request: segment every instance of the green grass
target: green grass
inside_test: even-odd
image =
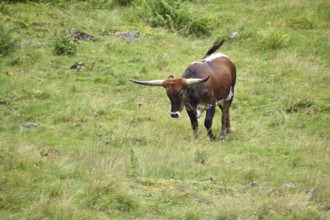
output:
[[[178,31],[169,30],[165,27],[151,27],[140,18],[134,0],[126,7],[118,5],[120,1],[104,1],[104,6],[98,1],[44,3],[1,3],[1,22],[12,31],[4,41],[16,40],[15,47],[0,58],[0,100],[7,100],[0,103],[0,219],[295,219],[329,219],[330,178],[329,137],[330,126],[329,21],[329,4],[325,1],[220,1],[200,1],[184,2],[193,17],[207,19],[212,23],[211,36],[184,36]],[[237,65],[238,75],[234,101],[231,111],[232,131],[224,143],[210,141],[200,119],[199,141],[194,140],[188,116],[185,112],[178,121],[169,117],[170,103],[163,88],[136,86],[127,79],[149,80],[166,78],[170,75],[180,76],[188,64],[202,58],[216,38],[229,36],[233,31],[238,31],[238,36],[224,44],[220,51],[227,54]],[[53,55],[56,32],[69,29],[82,31],[98,38],[95,42],[78,40],[76,55]],[[113,31],[139,31],[143,37],[130,44],[115,37]],[[220,132],[221,110],[217,109],[213,126],[218,137]],[[83,61],[86,69],[79,71],[70,69],[73,63]],[[36,128],[24,128],[24,123],[37,123]],[[307,191],[315,188],[315,194],[308,200]]]

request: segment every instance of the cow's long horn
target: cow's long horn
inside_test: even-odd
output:
[[[144,81],[132,80],[128,80],[130,81],[141,85],[154,86],[162,86],[164,81],[165,80],[158,80]]]
[[[187,85],[191,85],[203,83],[207,81],[210,77],[209,75],[208,77],[204,78],[194,78],[186,79],[186,81]]]

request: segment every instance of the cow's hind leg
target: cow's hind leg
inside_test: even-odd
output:
[[[230,124],[230,111],[229,111],[231,104],[232,100],[228,100],[230,101],[225,101],[224,103],[224,107],[223,107],[225,114],[225,125],[227,135],[229,133],[231,133]]]
[[[221,124],[222,124],[220,135],[220,140],[222,143],[225,139],[225,137],[226,133],[230,133],[230,116],[229,109],[231,104],[231,100],[225,100],[223,104],[220,104],[218,105],[222,112]]]
[[[234,94],[233,87],[230,94],[224,101],[223,104],[218,104],[218,105],[222,112],[222,118],[221,123],[222,121],[222,126],[220,136],[220,141],[224,141],[225,139],[225,135],[231,133],[230,124],[230,111],[229,111],[231,104],[233,100]]]
[[[222,112],[221,124],[222,124],[220,135],[220,140],[222,143],[225,139],[226,122],[226,119],[223,105],[221,104],[218,105]]]
[[[211,104],[208,104],[206,110],[206,117],[204,123],[205,126],[207,130],[209,138],[212,140],[216,139],[215,138],[215,136],[212,130],[212,123],[215,112],[215,106]]]
[[[230,124],[230,107],[234,97],[234,87],[232,87],[232,94],[228,100],[225,100],[224,105],[224,109],[226,113],[226,117],[225,121],[226,125],[226,131],[227,133],[231,133]]]

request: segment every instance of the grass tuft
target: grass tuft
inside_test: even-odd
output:
[[[14,47],[17,40],[14,36],[13,34],[14,30],[15,29],[7,25],[5,25],[2,21],[0,24],[0,55],[7,55],[12,52],[14,51]]]
[[[8,44],[0,58],[0,219],[321,219],[330,219],[329,204],[330,193],[329,158],[330,105],[329,42],[329,5],[323,0],[289,1],[220,1],[188,0],[183,1],[165,0],[137,0],[126,6],[119,6],[115,0],[53,1],[48,0],[18,1],[2,1],[0,8],[3,46]],[[234,31],[238,32],[237,37],[225,43],[219,51],[231,57],[237,68],[236,94],[230,111],[231,132],[223,143],[218,141],[221,128],[221,108],[216,108],[212,128],[217,137],[216,141],[210,141],[204,126],[205,113],[199,120],[198,141],[194,139],[188,115],[184,110],[177,121],[169,117],[170,103],[162,87],[144,87],[131,83],[129,79],[145,80],[164,79],[171,75],[179,77],[189,64],[200,59],[219,36],[227,37]],[[92,44],[80,40],[75,43],[71,39],[53,34],[68,32],[64,30],[83,31],[98,38]],[[139,32],[139,40],[128,42],[115,36],[116,32]]]
[[[210,22],[205,18],[196,18],[190,13],[186,4],[184,1],[164,0],[156,0],[148,1],[142,0],[139,9],[141,18],[147,23],[153,27],[163,27],[173,32],[177,32],[185,36],[196,36],[198,37],[208,35],[210,34],[211,27]]]
[[[261,48],[264,50],[272,49],[273,50],[279,50],[288,47],[290,44],[290,39],[289,35],[278,29],[274,27],[270,27],[267,29],[259,32],[258,39],[258,40],[260,43]]]
[[[69,55],[71,56],[76,55],[77,51],[77,46],[75,43],[73,38],[67,35],[58,35],[60,36],[56,36],[53,41],[53,48],[54,46],[53,53],[56,55]]]

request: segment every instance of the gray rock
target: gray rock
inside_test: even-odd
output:
[[[9,100],[2,98],[0,98],[0,105],[7,105],[11,102]]]
[[[34,123],[28,123],[30,122],[22,124],[19,126],[22,128],[34,128],[38,126],[38,124]]]
[[[77,62],[74,63],[76,64],[74,64],[69,68],[72,69],[73,69],[77,71],[80,71],[85,69],[85,64],[81,61]]]
[[[330,211],[330,203],[326,204],[326,207],[325,207],[327,211]]]
[[[137,40],[141,37],[140,32],[134,31],[132,32],[115,32],[114,35],[116,37],[124,40],[128,42],[133,42]]]
[[[98,40],[95,37],[88,34],[84,32],[75,30],[62,30],[64,31],[60,31],[55,34],[59,35],[64,34],[72,36],[75,40],[93,41],[94,41]]]
[[[285,183],[284,182],[283,186],[289,189],[296,187],[295,186],[293,183],[289,182]]]
[[[269,110],[265,112],[264,115],[266,116],[270,116],[275,114],[275,110]]]
[[[215,185],[216,184],[218,183],[211,177],[209,178],[211,182],[211,183]]]
[[[313,187],[310,189],[309,190],[307,193],[307,200],[310,201],[313,197],[315,193],[315,189]]]

